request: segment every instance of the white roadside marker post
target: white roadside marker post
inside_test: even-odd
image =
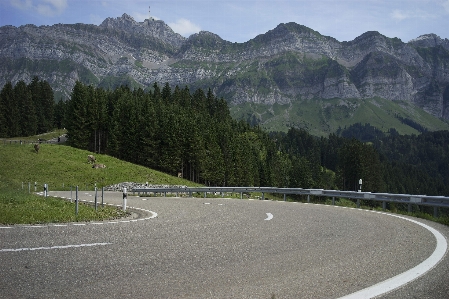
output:
[[[123,211],[126,211],[127,195],[127,189],[125,188],[123,188]]]

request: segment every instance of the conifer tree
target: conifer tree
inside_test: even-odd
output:
[[[7,137],[11,137],[20,136],[21,132],[20,122],[19,107],[19,102],[15,99],[14,95],[13,86],[11,82],[7,82],[3,88],[1,92],[1,96],[3,104],[4,113],[6,126],[7,130]]]
[[[31,94],[25,82],[21,80],[15,85],[14,90],[14,97],[16,102],[18,103],[19,113],[20,136],[29,136],[37,134],[37,119],[35,111],[35,107],[32,99]]]
[[[6,104],[3,98],[3,90],[4,90],[6,85],[5,85],[0,92],[0,138],[3,138],[8,137],[8,128],[6,118]]]
[[[71,98],[68,103],[67,112],[68,117],[67,122],[67,131],[68,141],[72,146],[83,149],[88,149],[91,133],[90,122],[88,112],[89,101],[88,98],[89,95],[86,87],[81,82],[77,81],[72,91]]]

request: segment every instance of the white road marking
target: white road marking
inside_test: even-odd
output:
[[[341,299],[367,299],[376,297],[396,289],[414,280],[428,272],[442,260],[447,250],[448,245],[444,236],[439,232],[433,228],[420,222],[400,216],[384,213],[380,213],[413,222],[427,229],[435,236],[437,243],[435,250],[430,257],[418,265],[411,269],[396,276],[374,285],[351,294],[338,298]]]
[[[7,249],[0,249],[0,252],[10,252],[25,251],[44,250],[58,249],[75,248],[83,247],[102,246],[111,244],[113,243],[92,243],[88,244],[78,244],[74,245],[54,246],[45,247],[27,248]]]
[[[267,218],[263,220],[269,220],[273,219],[273,215],[270,213],[265,213],[267,214]]]

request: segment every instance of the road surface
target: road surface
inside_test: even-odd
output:
[[[277,298],[338,298],[358,292],[405,272],[426,261],[436,250],[439,245],[435,235],[424,227],[408,220],[382,213],[311,204],[239,199],[136,197],[128,195],[128,210],[136,212],[130,218],[105,222],[4,226],[0,227],[0,297],[5,298]],[[446,298],[449,293],[449,258],[445,256],[438,259],[435,266],[418,278],[377,298]],[[448,227],[424,220],[414,219],[438,231],[445,241],[449,235]],[[122,205],[122,193],[105,192],[105,201],[117,205]],[[93,200],[93,192],[80,191],[80,199]],[[70,197],[70,192],[50,191],[51,196]]]

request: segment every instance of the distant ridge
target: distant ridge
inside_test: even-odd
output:
[[[186,38],[176,33],[161,20],[148,19],[143,22],[136,22],[130,15],[124,14],[120,18],[106,18],[99,26],[82,24],[60,24],[38,27],[33,25],[0,27],[0,86],[10,81],[14,84],[20,80],[30,82],[34,75],[48,81],[55,91],[57,100],[68,98],[76,81],[108,88],[126,84],[134,88],[147,88],[155,82],[198,88],[212,88],[216,95],[224,98],[234,107],[249,104],[264,105],[269,109],[274,105],[292,105],[308,101],[332,99],[372,99],[377,97],[398,103],[404,102],[422,109],[436,118],[449,119],[449,40],[441,38],[434,34],[423,35],[406,43],[397,38],[389,38],[376,31],[367,32],[351,41],[342,42],[296,23],[282,23],[275,28],[244,43],[233,43],[222,39],[214,33],[203,31]],[[256,111],[249,109],[243,119],[254,118]],[[267,119],[259,119],[255,121],[266,125]]]

